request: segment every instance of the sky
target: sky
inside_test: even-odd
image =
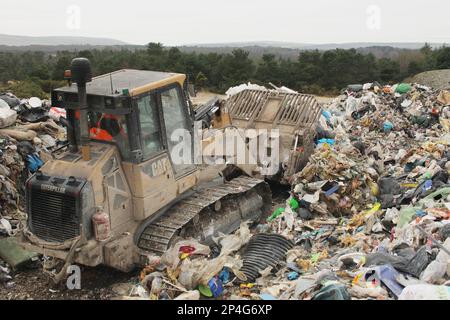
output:
[[[314,0],[307,1],[291,0],[168,0],[164,1],[138,0],[1,0],[2,15],[0,19],[0,33],[6,34],[36,36],[82,36],[111,38],[124,41],[131,44],[145,44],[149,42],[160,42],[166,45],[173,45],[257,41],[277,41],[318,44],[327,43],[366,42],[417,42],[450,43],[450,1],[440,0]]]

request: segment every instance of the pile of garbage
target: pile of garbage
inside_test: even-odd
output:
[[[60,123],[62,110],[51,107],[49,101],[34,97],[27,99],[19,99],[11,93],[2,93],[0,97],[0,236],[11,236],[17,233],[19,228],[20,214],[23,210],[24,202],[25,182],[29,175],[35,172],[51,157],[50,153],[65,140],[65,130]]]
[[[264,86],[259,85],[248,82],[247,84],[243,84],[229,88],[225,93],[228,98],[237,94],[245,90],[258,90],[265,91],[270,90],[285,93],[298,93],[298,92],[284,86],[280,87],[278,87],[271,83],[269,83],[272,88],[273,89],[268,89]]]
[[[368,299],[390,300],[397,299],[450,299],[450,183],[449,179],[450,161],[449,93],[418,85],[403,84],[381,87],[377,83],[350,87],[330,104],[324,106],[317,130],[315,151],[304,169],[293,177],[292,189],[286,203],[275,206],[272,214],[251,230],[245,222],[236,233],[216,239],[216,246],[207,247],[194,240],[180,241],[160,258],[149,256],[149,264],[142,272],[139,283],[125,294],[127,298],[158,299],[196,299],[215,298],[219,299],[286,300],[294,299],[333,300]]]

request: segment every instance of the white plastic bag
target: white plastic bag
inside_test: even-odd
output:
[[[9,109],[9,105],[8,108],[0,108],[0,128],[4,128],[12,125],[16,122],[17,116],[17,112],[13,110]]]
[[[230,97],[239,93],[242,91],[249,89],[256,90],[262,90],[266,91],[268,89],[263,86],[257,85],[249,82],[246,84],[242,84],[234,87],[230,87],[226,92],[225,94],[229,97]]]
[[[221,251],[220,256],[225,256],[230,254],[240,249],[243,245],[249,241],[251,237],[250,230],[248,226],[249,222],[245,221],[241,222],[240,229],[233,234],[227,235],[223,235],[217,238],[213,238],[214,241],[221,246]]]
[[[445,251],[441,249],[438,254],[435,261],[442,263],[446,265],[446,272],[448,277],[450,277],[450,257]],[[450,250],[450,237],[448,238],[447,238],[443,245],[447,250]]]
[[[0,109],[10,109],[10,108],[7,102],[1,99],[0,100]]]
[[[6,231],[6,232],[9,236],[13,236],[12,227],[9,221],[3,218],[0,218],[0,228]]]
[[[447,263],[443,263],[435,260],[430,263],[424,271],[420,279],[429,283],[436,284],[440,284],[444,278],[445,275],[447,271]]]
[[[399,297],[399,300],[450,300],[450,287],[446,286],[439,286],[428,284],[416,284],[418,285],[413,285],[405,287]]]

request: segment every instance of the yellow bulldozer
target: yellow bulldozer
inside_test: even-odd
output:
[[[182,74],[127,69],[92,78],[90,61],[84,58],[75,58],[67,73],[68,85],[52,91],[52,105],[67,110],[67,146],[54,152],[53,159],[48,162],[26,182],[26,203],[27,219],[21,237],[21,245],[29,250],[66,261],[55,279],[62,279],[69,264],[76,263],[89,266],[106,265],[125,272],[131,271],[136,265],[144,263],[149,254],[161,255],[180,238],[193,237],[205,243],[211,243],[214,236],[235,231],[242,221],[257,221],[270,211],[272,202],[269,185],[262,179],[252,176],[252,169],[233,166],[223,163],[208,165],[198,164],[193,160],[195,147],[193,139],[173,138],[177,130],[193,135],[195,115],[186,90],[186,76]],[[183,151],[183,162],[178,159],[180,146]],[[208,139],[215,138],[212,132]],[[276,121],[286,120],[284,116]]]
[[[192,140],[175,141],[171,138],[176,130],[193,131],[193,113],[185,93],[186,75],[180,74],[134,70],[123,70],[92,78],[89,59],[77,58],[72,61],[69,85],[52,91],[52,106],[66,109],[68,146],[52,154],[53,158],[26,182],[26,200],[27,220],[20,243],[29,250],[64,260],[66,265],[74,263],[90,266],[105,265],[127,272],[151,253],[161,255],[180,237],[194,237],[204,242],[210,242],[217,233],[229,233],[237,229],[243,220],[255,221],[271,208],[271,194],[269,186],[262,180],[237,174],[226,165],[196,165],[194,161],[180,162],[175,156],[174,149],[181,146],[190,151],[194,148]],[[61,278],[66,268],[62,268],[57,278]]]

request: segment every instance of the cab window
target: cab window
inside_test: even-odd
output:
[[[128,159],[130,156],[130,150],[128,132],[125,115],[115,115],[99,112],[91,112],[93,111],[87,113],[90,139],[94,141],[106,142],[115,144],[118,148],[121,155],[124,159]],[[79,132],[79,112],[75,112],[75,121],[78,122],[75,127],[77,132],[77,139],[79,140],[80,133]]]
[[[163,150],[163,146],[161,138],[160,121],[159,121],[157,104],[156,99],[154,94],[144,96],[138,99],[137,104],[139,112],[139,117],[141,132],[141,141],[143,154],[145,159],[147,159],[153,155],[162,151]]]
[[[184,103],[180,90],[175,87],[161,92],[160,94],[165,128],[165,132],[169,151],[170,152],[175,172],[180,173],[193,166],[193,158],[191,137],[186,137],[190,132],[187,110]],[[185,154],[180,154],[179,150],[182,150]],[[174,150],[175,146],[178,149]]]

